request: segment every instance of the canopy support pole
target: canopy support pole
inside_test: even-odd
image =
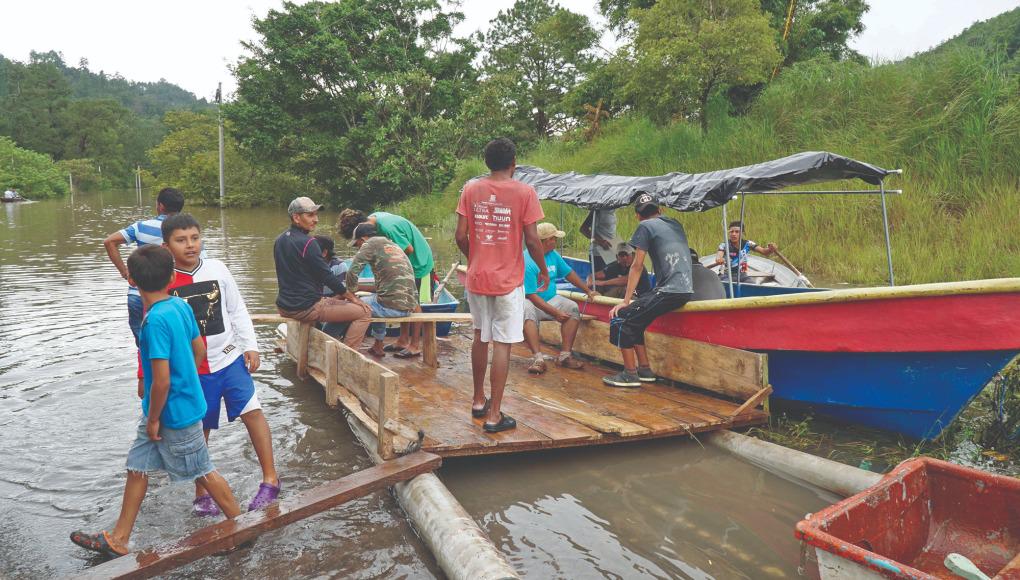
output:
[[[737,245],[738,251],[738,271],[742,271],[741,256],[744,244],[743,231],[745,215],[745,210],[746,196],[742,195],[740,197],[741,201],[740,216],[740,232]],[[739,285],[740,281],[738,273],[738,289],[742,289]]]
[[[883,179],[880,183],[880,189],[884,229],[888,268],[889,282],[889,286],[895,286],[891,247],[890,236],[890,229],[887,210],[886,193]]]
[[[595,288],[595,276],[596,272],[595,267],[595,246],[596,226],[598,222],[598,216],[599,210],[592,210],[592,218],[590,230],[591,234],[589,249],[590,273],[592,281],[592,288]],[[552,284],[553,280],[550,280],[550,284]]]
[[[722,223],[724,235],[724,268],[726,268],[728,280],[730,299],[735,298],[733,283],[732,270],[729,254],[728,229],[727,205],[725,202],[722,206]]]

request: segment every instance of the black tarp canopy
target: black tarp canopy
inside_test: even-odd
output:
[[[659,204],[680,211],[704,211],[724,204],[739,192],[753,192],[771,191],[793,186],[829,181],[858,178],[877,186],[891,171],[828,152],[802,152],[788,157],[747,166],[697,174],[674,173],[651,177],[620,176],[603,174],[585,175],[574,173],[553,174],[534,166],[518,166],[513,178],[534,186],[540,199],[551,200],[591,209],[606,210],[628,205],[641,193],[649,193],[657,199]]]

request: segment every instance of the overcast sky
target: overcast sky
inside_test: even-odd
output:
[[[219,80],[229,94],[235,86],[226,65],[234,63],[242,52],[240,41],[254,39],[250,20],[282,5],[281,0],[178,0],[172,3],[147,0],[105,0],[81,1],[31,0],[5,2],[0,12],[0,54],[15,60],[27,60],[30,50],[62,52],[66,62],[75,66],[81,58],[87,58],[91,69],[139,81],[155,81],[164,78],[208,99],[212,97]],[[851,43],[854,48],[866,56],[883,60],[896,60],[927,49],[955,35],[974,22],[984,20],[1020,5],[1020,0],[869,0],[872,9],[864,16],[865,32]],[[457,30],[464,35],[484,27],[499,11],[512,5],[514,0],[464,0],[462,9],[467,19]],[[605,24],[596,11],[597,0],[559,0],[562,6],[588,15],[599,25]],[[613,37],[606,34],[603,45],[612,49]]]

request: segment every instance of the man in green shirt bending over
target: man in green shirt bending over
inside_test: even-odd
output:
[[[348,208],[341,212],[338,222],[339,234],[348,239],[352,239],[354,230],[359,224],[367,222],[375,226],[378,233],[387,238],[403,250],[408,257],[413,270],[419,297],[426,296],[431,300],[431,278],[434,267],[433,255],[430,247],[421,232],[412,222],[401,216],[385,212],[375,212],[367,216],[361,211]],[[396,343],[385,346],[385,351],[392,352],[399,358],[409,358],[421,355],[420,340],[420,324],[401,324],[401,333]]]

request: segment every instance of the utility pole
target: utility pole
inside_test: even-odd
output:
[[[224,156],[224,131],[222,111],[222,84],[220,81],[216,93],[216,100],[218,107],[218,123],[219,157],[219,187],[220,205],[223,206],[225,191]]]

